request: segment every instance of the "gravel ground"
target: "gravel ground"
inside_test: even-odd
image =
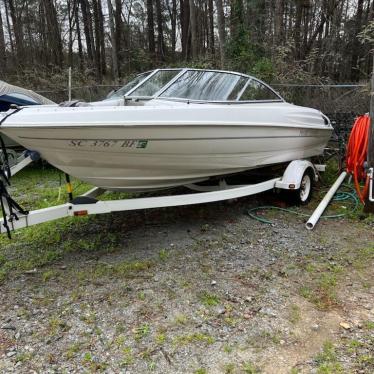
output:
[[[85,373],[90,372],[131,373],[374,373],[374,228],[372,220],[361,221],[357,219],[325,221],[312,232],[305,230],[304,223],[300,218],[277,212],[267,212],[275,224],[268,225],[252,220],[246,213],[246,208],[272,200],[268,195],[230,202],[92,217],[77,225],[74,220],[52,226],[50,242],[46,239],[44,245],[63,248],[60,255],[28,271],[19,271],[5,278],[1,284],[0,327],[0,373]],[[28,244],[17,239],[5,251],[7,257],[28,250]]]

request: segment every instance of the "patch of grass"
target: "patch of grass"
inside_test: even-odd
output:
[[[80,316],[80,320],[84,322],[89,325],[92,325],[96,323],[97,318],[96,314],[92,311],[90,312],[88,312]]]
[[[156,335],[155,339],[157,344],[159,345],[163,345],[165,343],[166,339],[166,334],[164,333],[160,333]]]
[[[225,363],[224,369],[224,373],[227,374],[233,374],[235,370],[235,365],[232,363],[227,363],[226,365]]]
[[[343,369],[340,363],[338,362],[336,352],[334,346],[331,342],[328,341],[324,343],[322,350],[317,356],[315,360],[317,364],[317,374],[338,374],[343,373]]]
[[[43,282],[46,282],[54,277],[59,273],[54,270],[47,270],[49,271],[45,271],[42,275],[42,278]]]
[[[92,362],[92,354],[90,352],[86,352],[83,357],[83,359],[82,359],[84,363],[88,363]]]
[[[223,347],[223,351],[228,354],[232,353],[234,349],[232,345],[226,344]]]
[[[364,328],[368,330],[374,330],[374,321],[372,321],[368,320],[364,322]]]
[[[120,364],[122,367],[126,367],[132,365],[134,362],[134,358],[131,347],[127,347],[123,349],[123,357]]]
[[[369,366],[369,364],[372,368],[374,364],[374,356],[371,354],[363,354],[358,357],[358,361],[359,363],[364,365],[365,366]]]
[[[177,314],[174,319],[174,323],[178,325],[183,325],[187,324],[188,320],[188,317],[186,315],[182,314]]]
[[[203,305],[207,307],[209,307],[216,306],[220,304],[220,300],[218,296],[214,294],[211,294],[207,292],[203,292],[200,296],[200,300]]]
[[[92,266],[88,266],[87,268],[77,271],[74,268],[70,277],[77,278],[79,283],[91,282],[97,279],[105,277],[111,278],[112,277],[132,278],[137,276],[137,274],[150,269],[154,266],[154,261],[145,260],[143,261],[125,261],[113,264],[100,263]],[[139,293],[140,297],[143,296]]]
[[[211,336],[207,334],[201,333],[192,333],[194,334],[183,335],[176,337],[173,342],[175,346],[185,346],[194,343],[203,343],[209,345],[213,344],[216,340]]]
[[[363,346],[365,345],[361,342],[357,340],[354,339],[350,341],[348,347],[350,352],[356,352],[357,349],[362,347]]]
[[[195,369],[194,374],[206,374],[208,373],[207,369],[204,368],[200,368],[196,370]]]
[[[18,275],[28,270],[38,269],[62,259],[66,253],[77,251],[113,251],[113,246],[118,240],[119,235],[110,233],[103,236],[100,231],[93,229],[99,219],[95,217],[82,217],[78,218],[67,218],[34,226],[14,232],[12,236],[13,240],[9,241],[5,235],[0,235],[0,282],[4,281],[11,275]],[[10,192],[17,202],[29,210],[39,209],[66,202],[66,195],[64,191],[64,178],[60,172],[50,167],[42,168],[38,165],[24,170],[12,178],[12,185]],[[92,187],[73,178],[72,179],[73,188],[76,196],[85,192]],[[42,280],[47,281],[54,276],[47,269],[43,271]],[[90,235],[75,235],[87,232],[89,228]]]
[[[138,299],[142,301],[144,301],[146,299],[146,295],[145,295],[144,291],[142,291],[138,293]]]
[[[81,343],[76,342],[69,346],[65,353],[65,356],[68,360],[71,359],[77,355],[81,350],[83,348]]]
[[[299,290],[300,295],[307,299],[309,301],[316,305],[317,308],[323,310],[327,310],[339,304],[336,292],[338,281],[343,272],[343,267],[339,265],[326,263],[321,261],[322,263],[316,262],[308,273],[308,275],[304,281],[304,285]]]
[[[161,249],[159,253],[159,257],[161,261],[165,261],[169,258],[170,254],[166,249]]]
[[[48,326],[49,334],[53,336],[54,335],[55,335],[60,331],[68,331],[70,328],[70,326],[60,318],[55,316],[54,316],[50,318],[48,322]]]
[[[121,348],[124,344],[126,340],[125,336],[124,335],[120,335],[116,337],[113,340],[113,344],[119,348]]]
[[[241,319],[233,317],[225,317],[224,320],[225,324],[231,327],[234,327],[238,325],[238,324],[241,320]]]
[[[16,357],[15,361],[17,362],[21,362],[23,363],[29,361],[33,358],[35,354],[34,353],[26,352],[21,352],[16,355]]]
[[[354,254],[353,263],[353,267],[360,270],[365,269],[372,260],[374,260],[374,246],[372,247],[364,248],[356,250]]]
[[[157,366],[156,362],[152,361],[148,363],[148,367],[149,371],[153,371],[155,370]]]
[[[247,343],[253,347],[259,349],[263,349],[268,347],[272,345],[276,345],[280,344],[281,338],[281,332],[277,330],[273,331],[267,331],[263,330],[258,333],[253,335],[248,338],[247,339]]]
[[[251,362],[246,362],[242,364],[242,369],[245,374],[257,374],[261,372],[260,369]]]
[[[91,352],[86,352],[83,357],[82,359],[82,363],[85,367],[89,368],[89,372],[103,372],[107,369],[109,365],[108,364],[104,362],[100,362],[92,356]]]
[[[150,326],[147,324],[142,324],[134,329],[134,336],[135,340],[139,341],[146,337],[150,334]]]
[[[295,304],[292,304],[290,307],[289,314],[289,318],[288,316],[289,321],[293,324],[297,324],[301,319],[301,311],[299,306]]]

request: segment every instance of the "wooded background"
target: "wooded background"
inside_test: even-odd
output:
[[[50,88],[66,83],[66,72],[68,65],[73,67],[75,81],[81,83],[120,82],[133,73],[163,66],[186,66],[221,68],[253,74],[269,82],[288,82],[319,83],[368,81],[373,63],[370,54],[374,37],[374,0],[206,0],[0,0],[0,79],[31,88]]]

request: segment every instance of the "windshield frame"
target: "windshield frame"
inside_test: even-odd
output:
[[[149,100],[154,99],[174,101],[200,103],[214,103],[221,104],[225,103],[232,104],[259,103],[286,102],[284,98],[270,86],[266,83],[252,76],[242,73],[231,71],[208,69],[186,68],[164,68],[160,69],[155,69],[136,85],[122,96],[126,99],[136,99]],[[198,100],[186,98],[172,97],[166,97],[160,96],[182,76],[189,71],[198,71],[218,73],[230,74],[246,78],[247,80],[242,89],[238,94],[235,100]],[[152,96],[132,96],[131,94],[160,71],[169,71],[171,70],[180,71],[174,77]],[[278,99],[258,100],[245,100],[241,101],[240,98],[251,81],[255,81],[261,84],[270,90]],[[150,72],[148,71],[140,74],[143,74]]]

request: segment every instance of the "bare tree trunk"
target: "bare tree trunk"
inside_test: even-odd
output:
[[[10,15],[10,16],[12,20],[13,28],[15,39],[15,45],[17,53],[17,57],[19,61],[23,61],[24,51],[24,47],[23,34],[21,20],[21,15],[17,13],[13,0],[7,0],[9,5]]]
[[[208,40],[209,48],[211,56],[214,56],[215,52],[214,37],[214,9],[213,0],[208,0],[208,17],[209,21],[208,32]]]
[[[189,0],[190,14],[190,26],[191,38],[192,54],[192,58],[195,59],[198,57],[198,40],[197,29],[196,8],[194,2],[194,0]]]
[[[156,0],[156,4],[157,24],[157,43],[158,49],[157,47],[158,52],[158,56],[159,60],[164,61],[165,57],[165,52],[163,30],[163,22],[161,4],[160,0]]]
[[[284,24],[283,20],[284,14],[284,0],[276,0],[275,3],[275,16],[274,23],[275,21],[274,31],[275,35],[274,39],[277,46],[282,45],[284,40]]]
[[[112,55],[112,63],[113,77],[116,83],[119,81],[118,58],[117,53],[117,49],[115,33],[114,20],[113,9],[112,5],[111,0],[107,0],[108,10],[111,39],[112,49],[111,47]]]
[[[69,35],[68,44],[68,63],[69,67],[72,67],[73,63],[73,27],[74,13],[74,9],[72,9],[72,7],[71,0],[67,0],[68,24],[68,31]]]
[[[7,28],[9,39],[10,44],[11,48],[11,52],[14,53],[15,48],[14,46],[12,30],[11,28],[10,21],[8,6],[7,1],[5,0],[4,2],[5,8],[5,12],[6,18]]]
[[[357,38],[358,33],[361,31],[362,26],[363,6],[364,0],[358,0],[355,24],[355,33],[352,52],[351,73],[351,80],[355,82],[359,80],[360,74],[360,68],[359,70],[360,64],[360,44]]]
[[[50,50],[52,55],[53,63],[61,67],[63,63],[63,49],[60,30],[59,29],[59,25],[58,23],[56,9],[52,0],[42,0],[45,11],[46,17],[46,22],[48,30],[48,42]]]
[[[172,9],[170,9],[169,2],[168,0],[168,6],[169,14],[171,22],[171,52],[173,57],[175,56],[176,42],[176,32],[177,12],[177,4],[176,0],[172,0]]]
[[[101,51],[100,55],[101,57],[101,61],[100,63],[102,75],[106,75],[107,70],[106,61],[106,56],[105,39],[104,18],[102,9],[102,5],[101,1],[103,0],[98,0],[98,5],[99,23],[100,43],[100,47]]]
[[[148,48],[150,55],[151,59],[153,60],[155,56],[155,41],[154,26],[153,5],[153,1],[151,0],[147,0],[147,26],[148,44]]]
[[[180,0],[180,5],[181,9],[180,16],[181,32],[181,36],[182,52],[183,58],[187,59],[189,58],[190,50],[189,46],[190,24],[190,13],[189,0]]]
[[[103,37],[100,32],[100,18],[98,6],[98,0],[92,0],[93,10],[94,29],[95,41],[95,54],[94,58],[95,64],[95,69],[97,78],[101,83],[102,79],[101,58],[101,37]]]
[[[296,0],[296,15],[294,31],[295,52],[295,56],[296,60],[300,60],[301,56],[301,31],[302,11],[302,0]]]
[[[220,47],[221,68],[224,68],[225,64],[225,19],[222,0],[215,0],[217,11],[218,17],[217,15],[219,39]]]
[[[93,40],[92,23],[91,14],[89,9],[89,5],[87,1],[88,0],[79,0],[80,2],[83,19],[84,32],[86,41],[86,45],[88,58],[91,67],[94,61],[94,47]]]
[[[115,0],[115,6],[116,6],[114,15],[115,23],[115,32],[118,60],[119,66],[121,66],[123,62],[123,55],[124,47],[123,42],[125,38],[124,37],[124,23],[122,17],[122,0]],[[121,69],[119,69],[119,75],[121,75]]]
[[[78,44],[78,48],[79,66],[81,71],[83,71],[84,67],[84,61],[83,48],[81,36],[81,32],[79,16],[79,11],[78,2],[74,2],[74,13],[76,28],[77,40]]]
[[[0,11],[0,74],[2,75],[6,70],[6,49],[4,33],[1,8]]]

